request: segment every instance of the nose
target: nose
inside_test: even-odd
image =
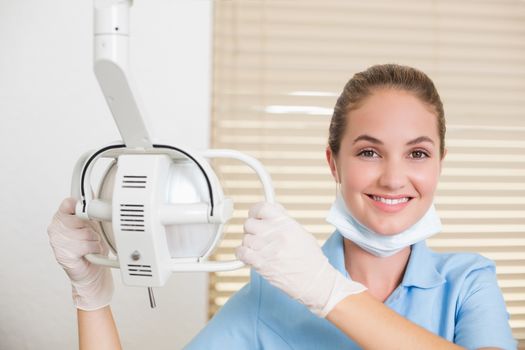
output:
[[[379,179],[379,185],[384,188],[393,191],[398,190],[404,187],[408,183],[408,178],[406,170],[402,161],[394,160],[396,159],[389,159],[384,162]]]

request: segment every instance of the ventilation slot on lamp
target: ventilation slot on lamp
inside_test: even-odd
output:
[[[146,188],[147,180],[147,176],[133,175],[124,175],[123,178],[123,184],[122,188],[131,188],[144,189]]]
[[[151,265],[142,265],[128,264],[128,272],[130,276],[137,276],[152,277],[152,274]]]
[[[144,221],[144,205],[138,204],[121,204],[120,213],[120,221],[121,231],[136,232],[145,232]]]

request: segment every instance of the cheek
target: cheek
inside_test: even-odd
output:
[[[410,177],[414,186],[419,193],[423,196],[433,195],[437,187],[439,176],[439,166],[431,165],[419,168],[413,170]]]
[[[369,164],[350,160],[347,163],[342,172],[342,177],[341,181],[343,185],[343,189],[347,191],[345,192],[361,191],[369,186],[374,183],[378,176],[380,172],[377,165],[370,162]]]

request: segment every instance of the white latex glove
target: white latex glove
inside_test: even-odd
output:
[[[107,256],[109,250],[107,245],[100,235],[97,229],[97,223],[86,221],[74,215],[76,202],[73,198],[67,198],[61,204],[48,227],[49,240],[57,261],[63,268],[71,281],[74,305],[79,309],[90,311],[104,307],[110,303],[113,292],[113,281],[110,269],[92,264],[83,257],[89,253],[99,253]]]
[[[320,317],[324,317],[332,310],[335,305],[349,295],[365,291],[366,287],[359,283],[347,279],[331,265],[313,236],[309,233],[296,221],[288,216],[282,205],[263,202],[257,204],[250,209],[249,216],[244,225],[245,233],[242,244],[236,251],[237,258],[250,265],[260,274],[272,284],[285,292],[291,297],[299,301]]]

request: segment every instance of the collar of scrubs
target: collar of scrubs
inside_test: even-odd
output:
[[[405,287],[430,288],[434,288],[446,282],[443,276],[437,271],[432,254],[426,245],[425,240],[412,245],[410,257],[401,285]],[[328,258],[331,264],[346,277],[350,278],[345,267],[343,237],[337,230],[325,243],[323,247],[323,251]]]

